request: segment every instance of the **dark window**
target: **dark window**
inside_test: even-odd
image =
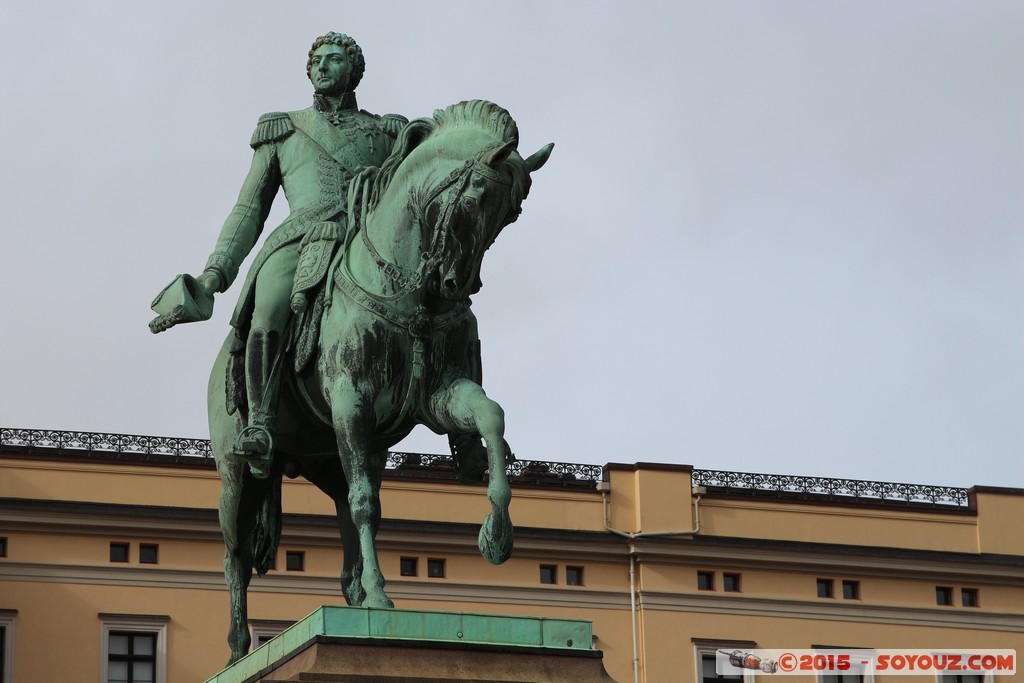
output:
[[[584,585],[584,568],[581,566],[566,566],[566,585],[575,586],[580,586]]]
[[[849,580],[843,580],[842,583],[843,599],[860,599],[859,590],[859,581]]]
[[[124,563],[129,562],[129,543],[118,543],[112,542],[110,545],[110,562],[115,562]]]
[[[699,590],[714,590],[714,572],[702,571],[697,571],[697,585]]]
[[[716,673],[716,658],[715,654],[701,654],[701,683],[706,683],[729,682],[734,681],[738,682],[743,680],[743,675],[720,675]]]
[[[819,578],[817,581],[817,597],[822,598],[830,598],[834,597],[834,582],[830,579],[823,579]]]
[[[286,571],[304,571],[304,551],[286,551]]]
[[[734,573],[725,573],[723,576],[723,590],[727,592],[740,592],[740,574]]]
[[[400,560],[400,576],[412,576],[414,577],[418,575],[417,558],[407,557],[402,557]]]
[[[950,587],[940,587],[936,587],[936,601],[938,605],[953,605],[953,589]]]
[[[139,562],[149,564],[158,564],[158,545],[154,544],[141,544],[139,550]]]
[[[109,635],[107,652],[108,656],[107,668],[108,672],[107,683],[155,683],[156,647],[156,634],[111,631]]]
[[[7,557],[7,537],[0,537],[0,557]]]
[[[427,563],[427,576],[433,578],[445,578],[445,559],[432,559],[428,558]]]
[[[540,565],[540,583],[545,584],[557,584],[557,565]]]
[[[822,674],[819,679],[820,683],[862,683],[863,679],[863,674]]]
[[[939,683],[984,683],[984,675],[980,674],[942,674],[939,678]]]
[[[978,590],[973,588],[964,588],[961,590],[962,606],[967,607],[979,607],[978,596]]]

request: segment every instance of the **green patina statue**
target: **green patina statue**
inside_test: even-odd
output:
[[[226,546],[225,575],[232,596],[230,642],[233,662],[249,651],[246,595],[253,568],[262,574],[272,565],[280,536],[282,475],[306,477],[335,500],[345,555],[340,582],[350,605],[390,607],[374,544],[381,515],[379,492],[387,451],[420,423],[449,436],[461,479],[478,482],[487,470],[490,511],[479,532],[480,551],[490,562],[503,563],[511,553],[510,489],[505,470],[511,454],[504,440],[504,413],[482,390],[479,345],[469,297],[480,288],[479,270],[485,250],[517,215],[530,187],[530,174],[546,163],[552,144],[525,159],[518,154],[518,129],[506,110],[486,101],[463,102],[410,122],[398,115],[377,116],[356,109],[354,90],[365,70],[361,49],[345,34],[328,33],[312,43],[306,69],[315,91],[313,108],[261,116],[252,140],[254,163],[201,276],[180,275],[154,300],[153,332],[212,316],[214,294],[228,289],[260,234],[278,189],[283,187],[291,210],[287,220],[270,234],[251,267],[232,320],[233,329],[214,364],[208,392],[211,440],[222,484],[220,520]]]

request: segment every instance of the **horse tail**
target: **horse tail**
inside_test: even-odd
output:
[[[274,479],[261,504],[257,516],[254,534],[254,568],[261,577],[273,566],[281,536],[282,522],[282,513],[281,496],[282,478],[279,473]]]

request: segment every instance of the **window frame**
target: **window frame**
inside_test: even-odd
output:
[[[980,608],[980,593],[977,588],[969,587],[961,587],[960,591],[961,593],[961,606],[968,608]],[[971,595],[971,602],[969,605],[967,600],[965,599],[967,595]]]
[[[697,570],[697,580],[696,582],[698,591],[715,591],[715,572],[707,570]],[[702,587],[702,580],[707,579],[707,585]]]
[[[935,597],[937,606],[947,607],[954,606],[954,588],[951,586],[935,586]],[[940,591],[944,591],[946,596],[948,596],[948,600],[944,602],[939,599],[940,595]]]
[[[306,572],[305,561],[305,551],[295,550],[286,550],[285,557],[285,572]],[[290,567],[292,558],[296,558],[298,562],[298,568]]]
[[[703,658],[707,656],[716,657],[718,650],[749,650],[759,648],[754,641],[722,641],[693,638],[692,641],[694,648],[695,676],[694,680],[700,683],[704,683],[703,672]],[[743,669],[742,683],[755,683],[757,671]]]
[[[427,567],[426,578],[443,579],[447,577],[447,573],[446,560],[443,558],[427,558]],[[437,567],[440,567],[440,573],[432,573],[432,569]]]
[[[140,543],[138,555],[140,564],[159,564],[159,544],[155,543]],[[144,552],[152,549],[153,557],[152,561],[148,561],[148,559],[144,559]]]
[[[723,572],[723,577],[722,586],[723,592],[739,593],[742,592],[742,587],[741,574],[736,572]],[[729,582],[733,580],[733,587],[729,588]]]
[[[538,577],[540,585],[558,585],[558,564],[539,564],[539,573]],[[551,581],[543,581],[545,569],[549,571],[551,576]]]
[[[874,683],[874,672],[870,668],[866,671],[859,674],[852,674],[817,673],[814,677],[815,683],[823,683],[826,676],[834,675],[839,676],[861,676],[861,683]],[[842,646],[830,645],[812,644],[811,649],[815,651],[820,651],[827,654],[830,651],[869,650],[874,649],[861,646]]]
[[[860,587],[860,580],[844,579],[841,580],[842,596],[843,600],[861,600]],[[852,596],[847,596],[847,588],[851,588]]]
[[[249,621],[249,627],[251,642],[249,651],[253,652],[261,646],[259,642],[261,638],[268,637],[268,640],[279,635],[296,623],[295,621],[281,620],[258,620],[254,619]]]
[[[581,565],[567,565],[565,568],[565,585],[568,586],[581,587],[585,585],[585,576],[584,567]],[[575,579],[570,581],[570,574],[572,574],[575,573]]]
[[[400,556],[399,571],[399,577],[418,577],[418,557]],[[403,571],[403,564],[411,562],[411,573]]]
[[[109,562],[116,564],[131,564],[131,543],[122,541],[111,541],[109,544]],[[124,560],[114,559],[114,553],[115,547],[119,549],[124,549],[125,553]]]
[[[109,660],[109,638],[112,632],[126,632],[155,635],[154,683],[167,683],[167,628],[171,617],[160,615],[125,615],[105,614],[101,613],[100,662],[100,682],[105,683],[109,680],[108,664]]]
[[[816,578],[816,597],[819,599],[835,599],[835,583],[834,579],[828,578]],[[821,587],[827,586],[827,595],[822,595]]]
[[[13,683],[14,659],[15,623],[18,612],[15,610],[0,610],[0,625],[3,629],[3,637],[0,643],[3,653],[3,665],[0,671],[0,683]]]

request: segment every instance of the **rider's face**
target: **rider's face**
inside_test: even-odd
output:
[[[311,59],[310,71],[309,76],[317,92],[324,95],[339,95],[347,91],[350,78],[351,70],[348,57],[342,47],[329,44],[320,47],[315,50]]]

